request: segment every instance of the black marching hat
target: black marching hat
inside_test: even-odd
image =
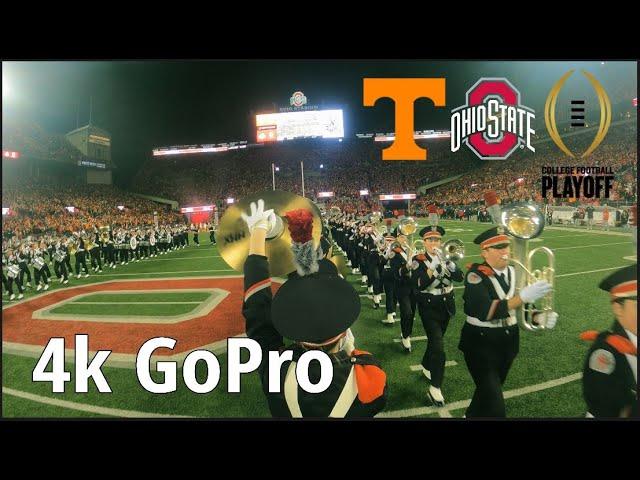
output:
[[[338,275],[336,266],[327,259],[311,259],[311,263],[317,264],[312,268],[304,268],[290,274],[287,281],[279,288],[272,301],[271,314],[273,324],[280,334],[292,341],[321,344],[346,331],[358,318],[361,307],[359,295],[350,283]],[[312,245],[311,231],[312,227],[308,217],[298,211],[296,215],[290,216],[288,226],[292,233],[295,264],[307,263]],[[302,236],[293,235],[293,230],[305,232]]]
[[[633,264],[618,270],[606,277],[599,283],[599,288],[610,293],[612,300],[626,298],[633,299],[637,299],[637,264]]]
[[[505,228],[501,226],[497,226],[490,229],[478,235],[474,240],[474,244],[480,245],[481,249],[492,247],[497,247],[510,244],[510,238]]]
[[[427,226],[423,228],[418,232],[421,238],[441,237],[445,235],[445,229],[439,226]]]

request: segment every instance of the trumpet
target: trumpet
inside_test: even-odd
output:
[[[537,237],[542,233],[544,226],[544,217],[535,205],[515,205],[502,208],[501,217],[501,223],[514,238],[512,253],[510,260],[521,271],[516,274],[517,283],[516,287],[518,293],[524,287],[539,281],[546,281],[554,288],[540,301],[541,307],[536,309],[533,305],[523,305],[518,312],[518,318],[520,325],[524,330],[537,332],[545,330],[545,326],[534,323],[533,318],[535,313],[549,313],[554,311],[555,265],[555,257],[553,251],[546,247],[539,247],[529,251],[528,240]],[[546,255],[547,264],[540,269],[533,269],[533,257],[540,252]]]

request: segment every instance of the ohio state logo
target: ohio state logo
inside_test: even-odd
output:
[[[535,152],[535,148],[531,144],[532,138],[535,133],[532,124],[535,119],[535,114],[534,110],[521,104],[520,93],[506,78],[481,78],[466,92],[466,104],[452,110],[451,123],[451,152],[457,152],[464,142],[481,160],[505,160],[518,148],[522,149],[526,146],[530,151]]]
[[[307,99],[303,92],[299,91],[297,91],[293,93],[293,94],[290,98],[290,105],[296,107],[300,107],[306,104],[307,104]]]

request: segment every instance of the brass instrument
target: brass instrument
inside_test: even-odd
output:
[[[515,264],[517,270],[516,275],[517,283],[516,288],[517,293],[526,286],[542,280],[548,282],[552,287],[551,292],[540,300],[541,308],[536,308],[532,305],[523,305],[518,311],[519,323],[524,330],[537,332],[545,329],[544,325],[533,323],[534,312],[546,314],[554,311],[555,265],[555,257],[553,251],[546,247],[539,247],[529,251],[528,240],[538,237],[544,229],[544,216],[535,205],[526,204],[503,207],[500,216],[502,224],[513,237],[511,262]],[[533,269],[533,257],[539,252],[546,254],[547,264],[540,269]]]
[[[464,244],[461,240],[453,238],[445,242],[442,246],[441,252],[443,256],[445,261],[457,261],[465,257],[465,249]]]
[[[219,228],[218,244],[221,257],[234,270],[241,271],[245,261],[249,254],[250,234],[246,222],[242,219],[241,213],[249,211],[250,203],[263,198],[265,205],[265,210],[273,208],[276,218],[276,222],[266,239],[266,255],[269,261],[270,276],[277,276],[286,275],[296,270],[293,258],[291,235],[287,227],[285,214],[292,210],[304,208],[310,211],[313,217],[313,226],[312,235],[315,248],[319,247],[322,230],[321,212],[315,204],[308,199],[288,192],[268,190],[254,194],[231,205],[220,219]]]
[[[413,217],[406,217],[400,221],[398,227],[398,231],[402,234],[407,236],[415,233],[417,229],[417,223]]]
[[[101,226],[103,227],[99,227],[100,235],[100,239],[103,243],[107,243],[109,240],[110,227],[108,226]]]

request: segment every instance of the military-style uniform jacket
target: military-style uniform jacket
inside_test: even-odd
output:
[[[589,331],[582,334],[581,338],[588,341],[593,341],[586,358],[583,370],[583,393],[588,409],[588,416],[599,417],[620,417],[622,412],[632,417],[638,417],[637,380],[637,346],[632,343],[627,332],[616,320],[611,329],[603,332]]]
[[[411,275],[410,265],[411,259],[408,258],[405,250],[399,247],[395,247],[389,254],[389,261],[394,279],[397,283],[398,287],[404,290],[410,290],[415,287]]]
[[[267,258],[259,255],[249,255],[244,266],[244,290],[243,314],[246,320],[246,335],[260,344],[263,352],[263,361],[258,371],[271,413],[274,417],[371,417],[382,410],[386,403],[386,377],[375,358],[370,353],[354,350],[350,356],[345,350],[330,355],[334,370],[332,382],[328,389],[321,393],[314,394],[306,392],[300,388],[295,379],[295,364],[305,350],[300,346],[285,348],[283,338],[274,327],[271,320],[272,291]],[[293,361],[283,362],[281,371],[280,393],[269,393],[268,351],[283,351],[288,349],[293,350]],[[309,366],[309,379],[313,384],[320,380],[320,369],[319,362],[311,362]]]

